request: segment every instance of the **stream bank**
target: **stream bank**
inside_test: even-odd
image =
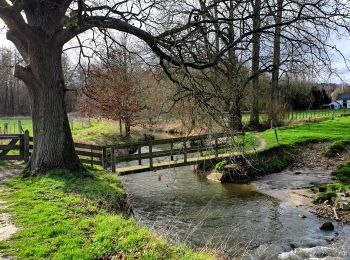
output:
[[[321,231],[319,227],[324,223],[324,219],[319,218],[310,212],[312,207],[309,188],[322,180],[322,183],[332,181],[330,174],[333,164],[329,164],[329,169],[325,172],[322,168],[318,173],[312,168],[300,169],[299,160],[295,154],[302,154],[296,150],[289,171],[263,176],[248,184],[219,183],[208,180],[205,175],[194,173],[192,167],[186,167],[143,173],[122,177],[123,184],[131,201],[136,219],[141,223],[176,242],[180,241],[193,248],[213,248],[225,259],[299,259],[297,258],[287,258],[296,253],[294,250],[304,248],[315,248],[307,254],[310,256],[319,255],[327,248],[327,256],[339,256],[340,243],[344,242],[349,233],[348,228],[340,223],[334,223],[335,231]],[[320,149],[319,144],[310,144],[309,150]],[[342,251],[342,255],[349,256],[350,252]]]

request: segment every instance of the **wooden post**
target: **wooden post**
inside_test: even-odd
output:
[[[174,161],[173,151],[173,147],[174,147],[173,141],[171,141],[171,143],[170,147],[171,153],[170,158],[171,156],[171,161]]]
[[[107,157],[107,151],[106,147],[103,147],[102,150],[102,165],[103,169],[105,169],[106,171],[107,167],[107,163],[106,165]]]
[[[91,162],[90,165],[92,169],[94,165],[93,160],[93,154],[92,156],[93,150],[91,145],[90,149],[91,153],[91,156],[90,160],[91,158]]]
[[[150,143],[149,148],[149,156],[150,170],[154,169],[153,168],[153,155],[152,146]]]
[[[201,137],[200,142],[200,156],[203,156],[203,151],[204,143],[203,145],[203,140]]]
[[[215,137],[215,143],[214,147],[215,151],[215,158],[218,159],[218,137]]]
[[[142,165],[141,153],[142,149],[141,151],[142,147],[140,146],[138,146],[138,157],[139,157],[138,161],[139,165]]]
[[[4,123],[4,134],[8,134],[8,123]]]
[[[18,133],[21,134],[23,133],[23,130],[21,121],[19,119],[18,124]]]
[[[113,145],[111,148],[111,162],[112,172],[115,173],[116,171],[116,159],[115,148]]]
[[[277,132],[277,128],[274,129],[275,135],[275,136],[277,144],[279,144],[279,141]]]
[[[187,147],[186,140],[183,144],[184,154],[184,163],[187,163]]]
[[[23,158],[26,163],[29,161],[30,154],[29,151],[29,132],[27,129],[24,133],[23,138]]]

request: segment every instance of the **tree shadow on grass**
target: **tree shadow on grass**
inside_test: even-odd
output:
[[[40,189],[47,186],[47,193],[51,192],[55,197],[60,192],[55,193],[55,190],[62,190],[63,196],[72,197],[80,198],[81,207],[89,207],[92,214],[100,212],[101,209],[110,214],[122,214],[125,216],[130,216],[131,210],[119,177],[102,171],[89,171],[86,173],[75,173],[67,170],[59,169],[48,171],[45,175],[30,177],[22,177],[23,180],[28,179],[35,182],[42,183]]]

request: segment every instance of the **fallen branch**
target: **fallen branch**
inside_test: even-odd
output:
[[[337,208],[333,207],[333,211],[335,220],[338,221],[340,220],[336,211],[336,209]]]

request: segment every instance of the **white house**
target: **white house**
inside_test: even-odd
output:
[[[346,93],[341,93],[337,95],[336,99],[331,103],[329,104],[330,108],[335,109],[346,108],[350,108],[350,92],[344,92]]]

